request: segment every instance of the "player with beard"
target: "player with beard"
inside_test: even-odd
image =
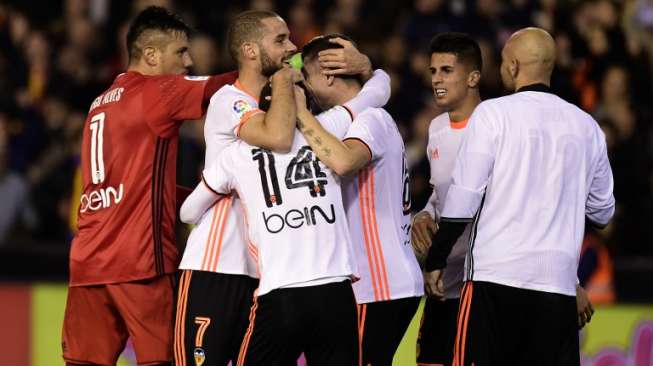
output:
[[[230,359],[235,363],[242,338],[247,328],[249,310],[259,274],[255,264],[256,248],[247,240],[243,208],[237,195],[230,195],[214,204],[207,212],[201,211],[198,216],[186,209],[181,210],[182,221],[196,224],[189,237],[180,268],[182,269],[175,334],[175,354],[178,365],[193,364],[193,359],[202,361],[204,365],[226,365]],[[205,166],[209,167],[217,160],[225,148],[239,139],[253,146],[277,153],[287,152],[293,140],[295,128],[295,106],[293,83],[299,75],[287,66],[287,60],[297,50],[289,39],[289,32],[285,22],[275,13],[264,11],[247,11],[236,16],[229,28],[227,39],[231,55],[238,65],[239,79],[232,85],[226,85],[212,97],[205,124],[206,155]],[[389,79],[377,74],[367,83],[368,91],[345,106],[354,111],[372,105],[383,105],[389,97]],[[348,53],[341,58],[351,72],[362,72],[372,75],[369,60],[352,47],[348,47]],[[264,111],[259,105],[259,96],[264,86],[271,82],[272,100]],[[351,116],[344,107],[329,115],[350,124]]]

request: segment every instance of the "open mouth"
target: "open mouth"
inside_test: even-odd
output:
[[[447,90],[445,89],[440,88],[436,88],[434,91],[436,96],[439,97],[443,97],[447,95]]]

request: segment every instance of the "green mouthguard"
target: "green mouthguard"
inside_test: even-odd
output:
[[[290,65],[294,68],[300,70],[303,66],[302,54],[301,53],[297,53],[291,57],[289,61]]]

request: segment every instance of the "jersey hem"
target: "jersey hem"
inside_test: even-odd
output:
[[[79,287],[92,286],[107,285],[139,281],[151,279],[175,273],[177,270],[176,267],[173,271],[165,271],[160,274],[153,274],[145,276],[139,276],[132,278],[119,279],[115,280],[103,281],[74,282],[70,281],[68,285],[70,287]]]
[[[489,282],[497,284],[521,289],[537,291],[549,293],[553,293],[568,296],[576,296],[575,283],[572,289],[567,289],[556,286],[546,285],[535,285],[512,280],[508,280],[496,277],[479,275],[476,269],[474,273],[474,277],[472,282]]]
[[[391,296],[389,299],[385,300],[364,299],[360,299],[360,301],[357,297],[357,304],[364,304],[380,302],[390,301],[408,298],[419,297],[421,297],[425,295],[423,291],[420,292],[422,293],[403,294]]]
[[[216,273],[228,275],[238,275],[247,276],[254,279],[259,279],[259,277],[255,277],[253,274],[244,272],[245,271],[229,270],[218,270],[214,271],[196,268],[194,268],[191,266],[179,266],[179,270],[185,270],[198,271],[210,273]]]

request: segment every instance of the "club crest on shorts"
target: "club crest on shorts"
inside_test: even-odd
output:
[[[194,353],[195,366],[202,366],[205,361],[205,353],[203,349],[201,348],[195,348]]]

